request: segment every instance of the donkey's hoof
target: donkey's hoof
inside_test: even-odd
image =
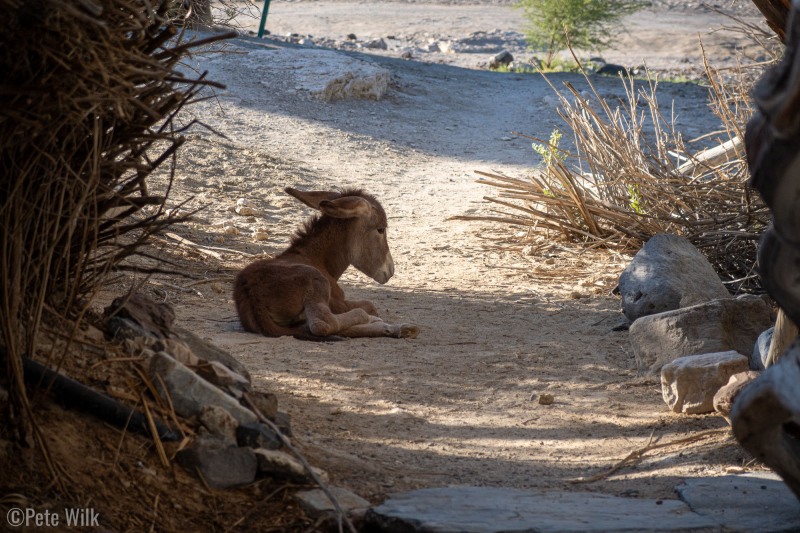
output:
[[[401,324],[400,329],[398,337],[401,338],[408,338],[412,339],[417,337],[419,333],[419,327],[415,325],[411,324]]]

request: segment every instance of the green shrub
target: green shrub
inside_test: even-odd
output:
[[[532,49],[546,51],[546,58],[544,64],[545,68],[550,69],[556,52],[567,47],[568,39],[573,47],[594,50],[608,46],[618,32],[615,27],[623,16],[630,14],[648,4],[642,0],[518,0],[516,6],[524,11],[524,15],[528,22],[525,32],[528,43]]]

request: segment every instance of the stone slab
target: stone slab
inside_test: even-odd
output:
[[[647,532],[720,531],[714,519],[692,512],[686,504],[678,500],[661,500],[626,498],[586,492],[528,491],[506,488],[466,487],[448,487],[417,490],[393,495],[381,505],[369,510],[366,516],[367,530],[397,533],[415,532],[436,533],[498,533],[503,532],[578,533]]]
[[[782,482],[777,474],[769,473],[731,475],[716,477],[688,479],[676,488],[679,495],[697,514],[714,520],[727,531],[772,533],[800,531],[800,503],[791,490]]]

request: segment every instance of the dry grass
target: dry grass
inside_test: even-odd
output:
[[[724,130],[710,133],[720,145],[699,154],[689,152],[670,115],[660,107],[656,95],[659,82],[649,74],[644,83],[622,77],[626,95],[621,104],[612,105],[599,95],[588,76],[589,90],[582,93],[567,81],[562,92],[551,86],[560,99],[559,114],[574,142],[574,153],[567,154],[554,145],[535,139],[545,147],[546,163],[539,173],[523,178],[483,172],[479,181],[501,190],[498,196],[485,199],[506,208],[492,216],[459,218],[494,221],[528,228],[524,239],[533,242],[557,239],[575,248],[600,248],[632,254],[652,235],[664,232],[682,235],[704,252],[729,288],[733,291],[758,289],[758,279],[754,272],[757,241],[769,222],[769,212],[761,200],[747,185],[748,176],[742,139],[744,126],[752,113],[748,97],[751,77],[744,68],[725,78],[706,63],[712,108],[722,121]]]
[[[150,236],[176,220],[164,215],[165,194],[152,194],[147,187],[148,176],[157,168],[171,162],[184,137],[172,124],[176,115],[208,82],[202,75],[190,80],[178,72],[178,63],[203,42],[186,42],[166,16],[170,3],[141,0],[109,0],[105,2],[48,0],[33,3],[16,0],[0,0],[4,15],[0,22],[4,42],[0,49],[0,69],[3,73],[0,103],[0,346],[7,354],[5,361],[9,378],[10,414],[18,439],[29,440],[30,430],[22,421],[33,419],[23,380],[21,357],[34,353],[42,319],[53,320],[74,333],[96,288],[131,256],[141,253]],[[60,366],[61,361],[47,361],[52,366]]]

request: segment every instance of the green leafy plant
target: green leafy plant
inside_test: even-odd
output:
[[[559,50],[567,48],[569,42],[574,47],[584,49],[598,49],[608,46],[618,32],[615,27],[623,17],[647,5],[644,0],[518,0],[516,7],[522,9],[528,22],[525,32],[528,43],[532,49],[546,51],[544,67],[549,70],[553,63],[555,53]]]
[[[561,133],[558,129],[554,129],[551,133],[548,143],[542,143],[536,142],[532,143],[533,150],[541,156],[546,168],[549,169],[556,162],[565,160],[567,154],[559,148],[559,144],[563,135]]]

